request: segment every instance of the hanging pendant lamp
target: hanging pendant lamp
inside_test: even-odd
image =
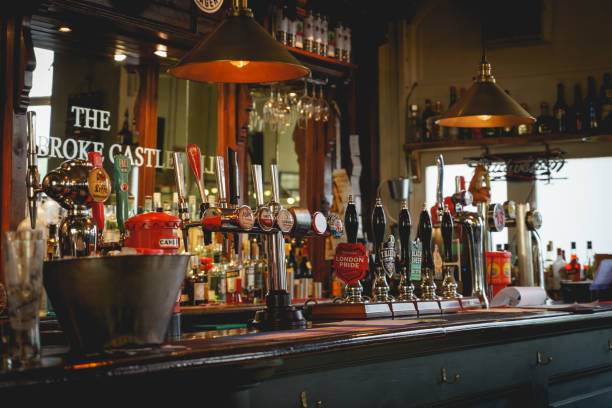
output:
[[[497,84],[491,72],[491,65],[486,59],[485,49],[483,43],[483,54],[478,73],[473,84],[463,97],[462,97],[445,112],[440,117],[436,122],[438,125],[452,127],[477,128],[500,127],[507,127],[522,124],[529,124],[535,122],[534,118]]]
[[[308,75],[310,70],[304,66],[286,49],[278,42],[272,38],[264,28],[254,20],[252,11],[248,8],[246,0],[234,0],[234,6],[229,10],[225,19],[201,42],[181,59],[178,64],[169,70],[170,75],[180,78],[204,82],[239,83],[276,82],[297,79]]]

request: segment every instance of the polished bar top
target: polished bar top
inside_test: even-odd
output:
[[[190,333],[159,346],[111,350],[102,353],[83,356],[70,355],[66,346],[43,345],[43,366],[20,371],[7,371],[0,373],[0,390],[15,387],[113,377],[190,370],[216,370],[220,367],[229,366],[236,368],[260,364],[279,366],[292,359],[312,360],[313,356],[327,355],[332,360],[336,354],[330,352],[350,350],[356,356],[360,350],[368,353],[369,358],[374,358],[392,343],[396,347],[400,347],[404,355],[420,355],[439,352],[449,349],[449,341],[453,347],[475,347],[554,335],[570,332],[612,327],[612,311],[605,310],[594,313],[574,313],[536,309],[512,309],[508,308],[473,311],[420,318],[354,320],[314,323],[305,329],[264,332],[241,328]]]

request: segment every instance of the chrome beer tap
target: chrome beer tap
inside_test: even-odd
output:
[[[398,222],[399,234],[401,246],[401,262],[399,290],[399,300],[406,301],[412,301],[419,300],[414,293],[414,286],[411,279],[411,255],[412,247],[410,238],[411,228],[411,219],[406,200],[403,200],[401,206]]]
[[[254,225],[254,219],[252,210],[247,205],[240,205],[236,204],[232,207],[228,207],[225,185],[225,176],[224,161],[222,156],[215,157],[216,171],[216,177],[218,193],[218,206],[211,204],[204,212],[202,219],[202,227],[209,231],[234,232],[251,232]],[[235,189],[239,183],[233,183],[232,185]],[[233,193],[233,196],[237,198],[237,193]]]
[[[200,206],[199,219],[202,219],[204,213],[208,206],[204,181],[204,173],[202,167],[201,153],[200,149],[197,145],[193,144],[187,147],[186,151],[190,165],[194,174],[200,195],[201,201]],[[212,243],[212,236],[211,232],[202,227],[204,245],[208,245]]]
[[[376,302],[384,302],[393,301],[392,297],[388,295],[389,290],[389,286],[387,282],[385,269],[382,257],[384,236],[386,227],[386,216],[382,205],[382,201],[380,197],[378,197],[372,215],[372,229],[374,236],[374,244],[376,256],[375,275],[375,279],[372,288],[372,299]]]
[[[270,207],[264,204],[263,181],[262,168],[260,164],[252,164],[251,167],[252,172],[253,186],[255,193],[257,207],[254,214],[255,224],[258,227],[263,231],[269,231],[273,228],[275,223],[274,216]]]
[[[190,223],[188,205],[185,199],[184,170],[181,152],[174,152],[173,155],[175,179],[178,192],[178,211],[181,222],[181,227],[185,252],[189,252],[189,231]]]
[[[505,202],[505,206],[507,216],[505,225],[511,228],[516,228],[517,244],[517,253],[519,272],[519,286],[536,286],[545,287],[543,262],[541,254],[541,243],[537,230],[542,226],[542,217],[540,212],[536,210],[530,210],[530,203],[519,203],[514,207],[514,202]],[[513,213],[513,208],[517,210]]]
[[[50,172],[43,178],[42,185],[38,185],[38,175],[35,139],[35,112],[27,112],[28,149],[28,169],[26,175],[26,181],[28,205],[31,226],[36,227],[37,196],[41,191],[61,205],[68,213],[59,224],[59,248],[61,257],[69,256],[78,257],[94,255],[98,247],[96,225],[89,210],[94,202],[103,202],[109,197],[111,189],[110,179],[104,168],[96,168],[90,163],[84,160],[74,159],[63,162],[60,167]]]

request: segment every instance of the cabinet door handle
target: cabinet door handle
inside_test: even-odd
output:
[[[442,377],[442,381],[443,383],[452,384],[456,383],[459,379],[460,378],[460,374],[456,374],[453,381],[449,381],[447,377],[447,373],[445,368],[442,368],[441,373]]]
[[[541,352],[537,352],[537,364],[540,365],[544,366],[550,364],[552,361],[552,357],[548,357],[547,361],[543,361],[542,358],[542,354]]]
[[[608,339],[608,348],[611,352],[612,350],[612,341],[611,343],[610,339]]]

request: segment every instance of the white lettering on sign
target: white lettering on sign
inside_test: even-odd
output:
[[[75,114],[75,118],[74,127],[83,127],[89,129],[108,131],[111,129],[110,122],[110,111],[106,111],[97,109],[77,106],[71,106],[71,112]]]
[[[40,158],[44,157],[64,159],[72,159],[77,158],[81,160],[87,160],[87,155],[89,151],[94,151],[104,156],[105,145],[101,142],[96,142],[84,140],[78,140],[70,138],[63,139],[56,137],[48,137],[39,136],[37,140],[37,153]],[[152,167],[162,169],[173,169],[173,151],[163,151],[158,149],[116,144],[112,144],[108,150],[108,159],[114,164],[114,156],[121,153],[125,154],[131,162],[133,167]],[[208,156],[202,155],[201,159],[205,164],[203,171],[206,174],[215,174],[214,169],[214,156]],[[185,152],[180,153],[186,156]]]
[[[161,238],[159,241],[159,246],[161,247],[165,247],[174,248],[179,246],[178,238]]]

